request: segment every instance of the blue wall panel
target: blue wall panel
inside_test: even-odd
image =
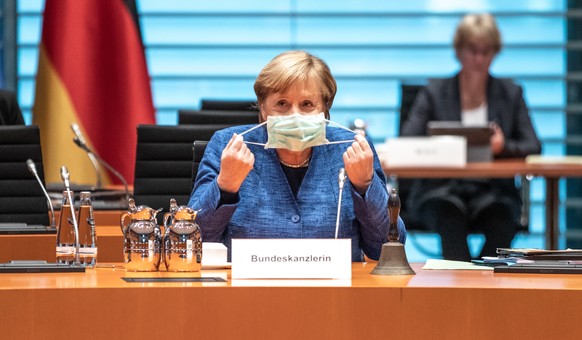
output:
[[[566,104],[566,87],[564,81],[560,79],[556,80],[515,80],[523,87],[525,102],[531,107],[544,107],[563,108]]]
[[[37,44],[40,40],[42,24],[42,17],[38,15],[30,15],[20,16],[17,21],[17,44]]]
[[[221,0],[203,1],[181,0],[142,0],[138,2],[139,8],[142,13],[149,14],[169,13],[176,15],[177,13],[184,14],[190,13],[194,14],[208,12],[214,12],[238,14],[245,13],[279,13],[286,14],[291,11],[294,1],[246,0],[242,1],[238,0]]]
[[[306,12],[310,13],[314,12],[323,13],[331,12],[350,13],[366,13],[370,14],[381,13],[409,13],[411,14],[422,13],[478,12],[498,12],[521,11],[538,13],[551,12],[560,12],[564,10],[566,6],[566,0],[479,0],[423,0],[389,1],[333,0],[321,0],[317,1],[307,0],[290,1],[296,3],[298,12]]]
[[[454,33],[461,16],[434,17],[418,18],[406,16],[402,17],[380,16],[374,17],[341,15],[329,17],[297,17],[297,44],[337,45],[383,45],[388,44],[411,45],[429,44],[452,45]],[[557,44],[565,42],[565,27],[562,17],[539,17],[526,16],[522,17],[502,17],[497,20],[501,31],[504,44],[514,45],[535,44]]]
[[[205,98],[226,99],[230,99],[234,98],[241,99],[251,99],[255,98],[253,89],[254,79],[241,80],[217,79],[183,80],[170,80],[154,80],[152,83],[152,90],[154,98],[154,103],[156,107],[191,108],[198,108],[201,99]]]
[[[290,17],[266,17],[251,15],[240,17],[209,16],[183,17],[162,16],[158,17],[146,17],[142,18],[143,38],[146,45],[152,44],[161,45],[193,45],[198,44],[215,45],[276,44],[287,44],[291,35]]]
[[[276,48],[238,49],[210,47],[208,48],[171,48],[147,49],[146,53],[150,74],[154,79],[158,76],[173,76],[179,79],[184,76],[207,77],[223,76],[232,77],[249,76],[255,78],[263,66],[277,54],[285,50],[284,48]]]
[[[38,64],[38,53],[39,49],[35,46],[36,47],[22,47],[18,49],[17,54],[18,75],[22,77],[25,76],[29,77],[33,77],[36,75]]]

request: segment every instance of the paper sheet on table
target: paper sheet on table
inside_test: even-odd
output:
[[[434,259],[428,259],[422,269],[433,270],[479,270],[492,271],[493,267],[481,266],[468,262],[446,260]]]
[[[563,156],[550,156],[534,155],[530,155],[525,158],[526,163],[533,164],[582,164],[582,156],[575,156],[571,155]]]

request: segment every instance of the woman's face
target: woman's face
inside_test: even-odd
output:
[[[272,93],[267,96],[261,106],[261,115],[264,122],[268,116],[279,116],[290,115],[296,113],[307,115],[311,115],[318,114],[324,111],[324,107],[321,94],[316,85],[301,83],[294,83],[285,92]]]
[[[495,55],[494,49],[487,42],[475,39],[469,41],[457,51],[457,56],[462,66],[463,72],[476,73],[484,76],[489,73],[489,69]]]

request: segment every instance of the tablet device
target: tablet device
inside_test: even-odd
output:
[[[480,125],[465,125],[459,121],[430,121],[427,126],[427,132],[429,136],[439,136],[448,135],[465,137],[467,141],[467,162],[487,162],[493,159],[490,143],[490,139],[493,134],[493,130],[489,123]]]

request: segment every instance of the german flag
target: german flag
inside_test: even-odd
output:
[[[46,183],[60,182],[59,168],[64,164],[69,168],[72,182],[79,184],[94,184],[96,180],[94,171],[86,154],[73,143],[74,135],[70,127],[71,123],[77,123],[85,137],[90,148],[122,174],[129,184],[133,182],[136,142],[136,125],[141,124],[155,124],[155,112],[152,99],[150,84],[138,22],[133,15],[136,11],[135,3],[121,0],[46,0],[44,14],[33,114],[33,123],[40,127]],[[120,184],[117,179],[110,174],[104,183]]]

